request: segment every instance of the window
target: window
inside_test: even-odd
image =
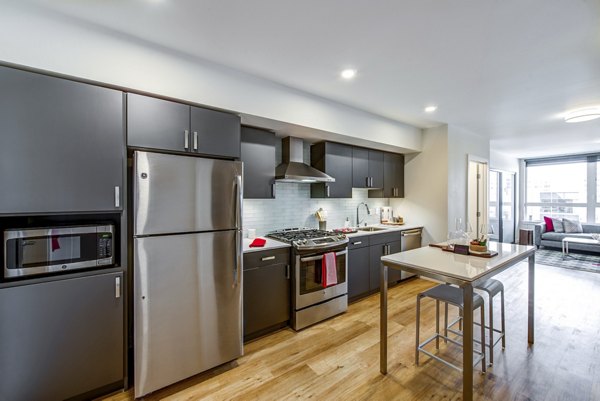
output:
[[[582,222],[591,221],[599,221],[600,191],[600,183],[595,179],[600,173],[600,164],[597,160],[597,155],[582,155],[551,159],[526,160],[526,189],[525,220],[532,221],[541,221],[545,215],[558,218],[575,218]]]

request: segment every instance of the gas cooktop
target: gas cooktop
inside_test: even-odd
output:
[[[341,245],[347,243],[348,240],[344,234],[335,233],[331,231],[325,231],[316,229],[304,228],[290,228],[271,232],[266,236],[283,242],[292,244],[294,248],[299,249],[316,249],[314,250],[329,248],[333,246]]]

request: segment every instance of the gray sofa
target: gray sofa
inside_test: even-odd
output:
[[[562,249],[562,239],[566,237],[578,237],[591,239],[591,233],[600,233],[600,224],[592,224],[582,223],[583,233],[566,233],[546,232],[546,223],[539,223],[534,226],[534,243],[538,248],[542,246]],[[569,250],[578,250],[595,252],[600,253],[600,242],[597,244],[589,244],[569,243]]]

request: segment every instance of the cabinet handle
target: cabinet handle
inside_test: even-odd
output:
[[[366,177],[366,187],[369,187],[369,183],[370,181],[369,178],[371,177]]]
[[[188,130],[184,130],[184,149],[187,150],[189,149],[189,132]]]
[[[351,243],[354,245],[358,245],[362,244],[362,241],[359,241]]]
[[[116,277],[115,280],[115,298],[120,298],[121,296],[121,279],[120,277]]]
[[[373,187],[373,177],[369,177],[369,187]]]
[[[114,202],[115,208],[119,208],[120,206],[120,186],[115,186],[114,189]]]
[[[272,198],[276,198],[276,185],[274,182],[272,185]]]
[[[325,186],[326,190],[326,197],[330,197],[330,186],[326,184]]]
[[[265,256],[267,257],[262,257],[261,260],[262,261],[274,260],[275,258],[275,256]]]
[[[290,279],[290,265],[288,265],[290,264],[286,265],[286,279]]]
[[[198,149],[198,132],[194,131],[193,142],[193,147],[194,151],[197,151]]]

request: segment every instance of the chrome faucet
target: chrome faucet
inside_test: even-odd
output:
[[[366,209],[367,213],[367,215],[371,213],[370,212],[368,205],[364,202],[362,202],[358,204],[356,211],[356,217],[357,227],[359,227],[361,222],[359,219],[359,209],[361,205],[364,205]],[[365,224],[366,226],[366,223]]]

